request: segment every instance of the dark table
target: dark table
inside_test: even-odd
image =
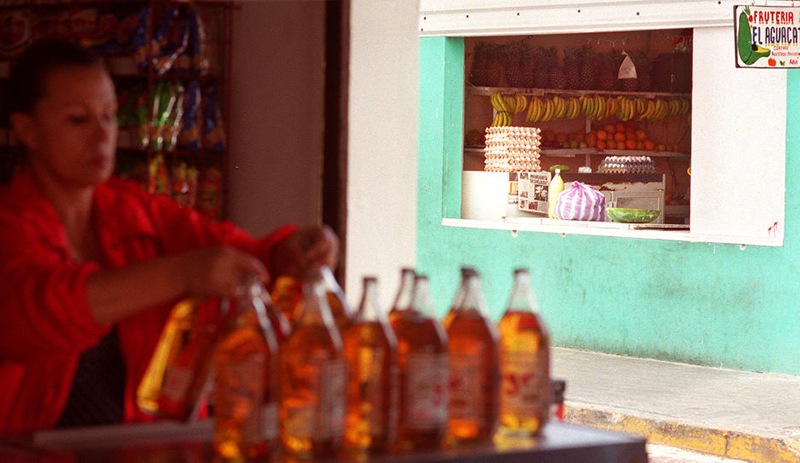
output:
[[[0,461],[9,463],[94,462],[198,463],[215,461],[211,445],[211,422],[201,422],[192,424],[159,423],[144,425],[131,425],[63,430],[40,433],[31,438],[0,441]],[[337,461],[367,463],[445,462],[462,463],[647,463],[646,440],[640,437],[605,431],[554,421],[548,424],[539,438],[517,440],[503,444],[488,443],[461,447],[399,454],[374,455],[369,457],[344,455],[338,458],[311,460],[320,463]],[[274,463],[293,462],[298,460],[278,454],[267,460]]]

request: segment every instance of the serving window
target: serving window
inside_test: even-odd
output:
[[[560,0],[541,7],[530,2],[505,2],[502,8],[475,1],[459,2],[459,10],[451,10],[451,2],[421,0],[420,5],[420,34],[463,37],[463,142],[459,162],[447,162],[448,167],[461,166],[461,213],[445,214],[445,225],[547,232],[626,236],[644,238],[780,246],[783,241],[785,154],[786,70],[736,68],[733,2],[672,2],[668,5],[654,5],[649,2],[583,2],[581,9]],[[589,224],[551,219],[527,203],[520,209],[517,173],[488,165],[484,129],[493,125],[541,128],[539,152],[518,154],[530,158],[520,171],[550,174],[551,166],[561,167],[574,179],[597,186],[616,206],[620,197],[638,208],[659,207],[660,217],[650,225],[601,223]],[[609,157],[623,162],[618,170],[605,169]],[[637,78],[618,79],[629,70],[632,61]],[[632,174],[657,174],[646,181],[636,181]],[[498,104],[496,93],[507,99]]]

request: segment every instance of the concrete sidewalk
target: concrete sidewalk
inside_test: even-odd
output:
[[[777,374],[755,373],[612,355],[554,347],[552,355],[552,377],[566,380],[565,420],[594,427],[641,434],[650,442],[758,463],[800,463],[800,377]]]

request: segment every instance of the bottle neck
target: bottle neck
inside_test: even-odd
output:
[[[462,291],[460,303],[454,307],[454,310],[461,312],[475,312],[483,316],[487,316],[487,306],[482,291],[480,279],[476,273],[469,273],[464,275],[464,280],[462,286]]]
[[[302,325],[323,324],[329,326],[335,326],[331,310],[326,297],[327,292],[326,285],[321,276],[317,278],[313,278],[306,281],[303,286],[303,298],[301,302],[302,306],[299,316],[298,323]]]
[[[378,293],[378,288],[377,279],[370,277],[364,278],[363,287],[363,292],[358,311],[357,321],[364,322],[377,322],[381,321],[385,318],[379,302]]]
[[[414,311],[423,316],[435,318],[438,318],[430,293],[430,287],[428,278],[425,276],[416,276],[414,282],[410,307]]]
[[[409,310],[411,305],[415,274],[414,269],[406,268],[401,271],[401,280],[399,289],[392,306],[392,310],[398,311],[403,310]]]
[[[514,283],[508,307],[508,310],[531,312],[539,312],[539,305],[531,288],[529,275],[527,271],[521,270],[515,271]]]

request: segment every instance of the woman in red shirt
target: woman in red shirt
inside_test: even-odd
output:
[[[114,85],[103,62],[81,47],[65,41],[53,40],[32,44],[13,67],[6,90],[11,126],[26,150],[25,164],[16,170],[10,184],[0,189],[0,436],[21,435],[44,429],[152,420],[135,406],[135,392],[150,359],[172,305],[182,297],[234,297],[247,275],[256,274],[266,281],[269,275],[300,274],[310,267],[337,263],[338,240],[328,227],[318,226],[303,228],[285,227],[264,238],[255,238],[228,222],[214,222],[164,196],[150,195],[132,183],[111,177],[115,166],[117,102]]]

